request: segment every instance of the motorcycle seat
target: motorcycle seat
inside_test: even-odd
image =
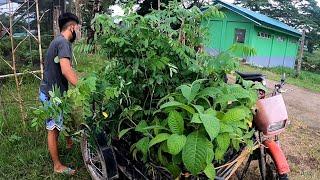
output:
[[[245,73],[236,71],[237,74],[245,80],[257,81],[261,82],[264,78],[264,75],[260,73]]]

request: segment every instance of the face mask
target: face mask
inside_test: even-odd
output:
[[[70,41],[72,44],[76,39],[76,32],[74,31],[72,31],[72,39],[71,37]]]

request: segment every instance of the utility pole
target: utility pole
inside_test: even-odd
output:
[[[303,30],[301,39],[300,44],[300,50],[298,60],[296,72],[296,76],[299,76],[301,72],[301,66],[303,55],[304,50],[305,34],[305,30]]]

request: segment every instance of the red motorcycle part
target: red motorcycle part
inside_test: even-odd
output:
[[[282,150],[278,144],[273,140],[266,140],[262,143],[267,147],[267,150],[271,156],[275,164],[277,170],[280,175],[283,174],[289,173],[290,171],[290,169],[286,158]]]

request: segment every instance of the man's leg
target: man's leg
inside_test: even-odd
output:
[[[58,138],[59,132],[56,128],[52,130],[48,130],[48,148],[51,156],[52,162],[53,160],[54,170],[56,172],[61,172],[68,168],[62,164],[59,158],[58,147]],[[74,173],[73,171],[72,175]]]

